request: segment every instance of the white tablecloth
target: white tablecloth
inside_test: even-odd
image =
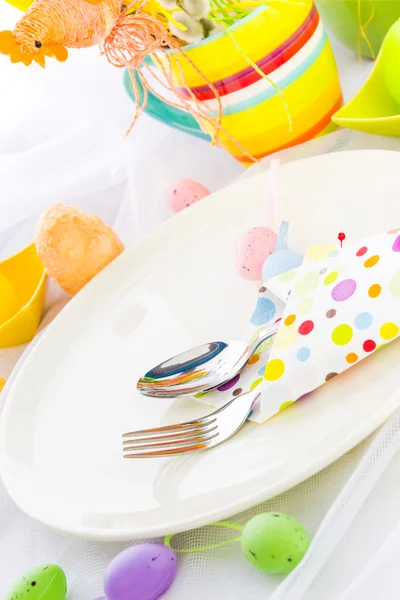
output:
[[[121,85],[122,72],[110,67],[95,49],[73,53],[64,66],[50,61],[46,70],[13,65],[0,55],[0,258],[30,242],[38,212],[53,202],[69,202],[98,214],[115,226],[126,243],[132,243],[170,215],[164,194],[168,184],[180,178],[196,179],[215,191],[243,174],[243,169],[222,151],[210,148],[206,143],[171,129],[143,116],[127,140],[122,137],[130,122],[132,106]],[[397,507],[400,495],[398,450],[399,442],[399,419],[394,417],[372,448],[327,515],[327,511],[371,443],[371,438],[316,476],[265,504],[237,517],[236,521],[244,523],[253,515],[264,510],[277,509],[295,515],[316,536],[307,558],[284,583],[258,572],[244,560],[237,545],[210,552],[181,557],[177,580],[165,598],[173,600],[212,600],[222,597],[232,600],[271,598],[275,600],[371,600],[380,597],[390,600],[399,597],[396,569],[399,540]],[[24,515],[12,504],[0,482],[0,597],[4,596],[11,582],[30,566],[45,562],[56,562],[66,570],[69,584],[69,600],[91,600],[102,593],[102,578],[105,566],[123,545],[78,542],[49,531]],[[365,79],[371,68],[370,63],[359,64],[356,56],[333,42],[346,99],[350,98]],[[11,28],[19,14],[3,2],[0,6],[1,29]],[[180,537],[182,543],[204,536],[204,532]]]

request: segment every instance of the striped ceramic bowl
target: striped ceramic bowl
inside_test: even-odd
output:
[[[330,117],[342,106],[342,94],[335,60],[320,17],[311,0],[276,1],[272,5],[260,7],[229,29],[229,33],[223,32],[196,44],[185,47],[185,53],[207,79],[213,82],[221,97],[223,109],[222,125],[229,135],[240,143],[250,155],[258,159],[285,148],[324,134],[335,129]],[[179,87],[183,76],[197,98],[206,104],[217,115],[218,104],[213,92],[198,72],[185,59],[176,59],[181,65],[174,64],[174,84]],[[240,150],[234,142],[222,134],[220,138],[221,145],[245,166],[251,164],[251,160]],[[275,85],[268,81],[250,65],[246,57],[250,58]],[[210,126],[202,122],[201,128],[211,133]],[[286,109],[281,96],[275,86],[282,92],[287,105]],[[287,108],[291,118],[291,125],[288,117]],[[171,111],[167,118],[171,122]]]

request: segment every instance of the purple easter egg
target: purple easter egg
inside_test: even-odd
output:
[[[104,590],[108,600],[157,600],[171,585],[176,575],[177,567],[177,557],[173,550],[163,545],[146,543],[130,547],[116,556],[109,564],[105,573]]]

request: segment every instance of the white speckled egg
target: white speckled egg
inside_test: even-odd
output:
[[[174,212],[179,212],[197,202],[210,194],[210,191],[201,184],[195,181],[189,180],[180,180],[170,186],[167,192],[167,197],[169,205]]]
[[[266,258],[271,255],[275,248],[277,237],[276,233],[267,227],[254,227],[247,232],[240,241],[237,246],[235,256],[235,265],[240,275],[245,279],[258,281],[262,279],[262,267]]]

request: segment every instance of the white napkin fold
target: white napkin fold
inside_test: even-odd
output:
[[[281,326],[274,340],[260,348],[260,353],[251,358],[243,372],[218,390],[204,395],[201,400],[217,408],[226,403],[228,398],[262,385],[262,398],[249,420],[262,423],[297,400],[346,370],[384,345],[398,337],[400,330],[400,230],[394,230],[350,244],[341,250],[332,245],[310,247],[300,268],[285,273],[267,282],[260,288],[256,308],[251,318],[253,333],[281,318]]]

